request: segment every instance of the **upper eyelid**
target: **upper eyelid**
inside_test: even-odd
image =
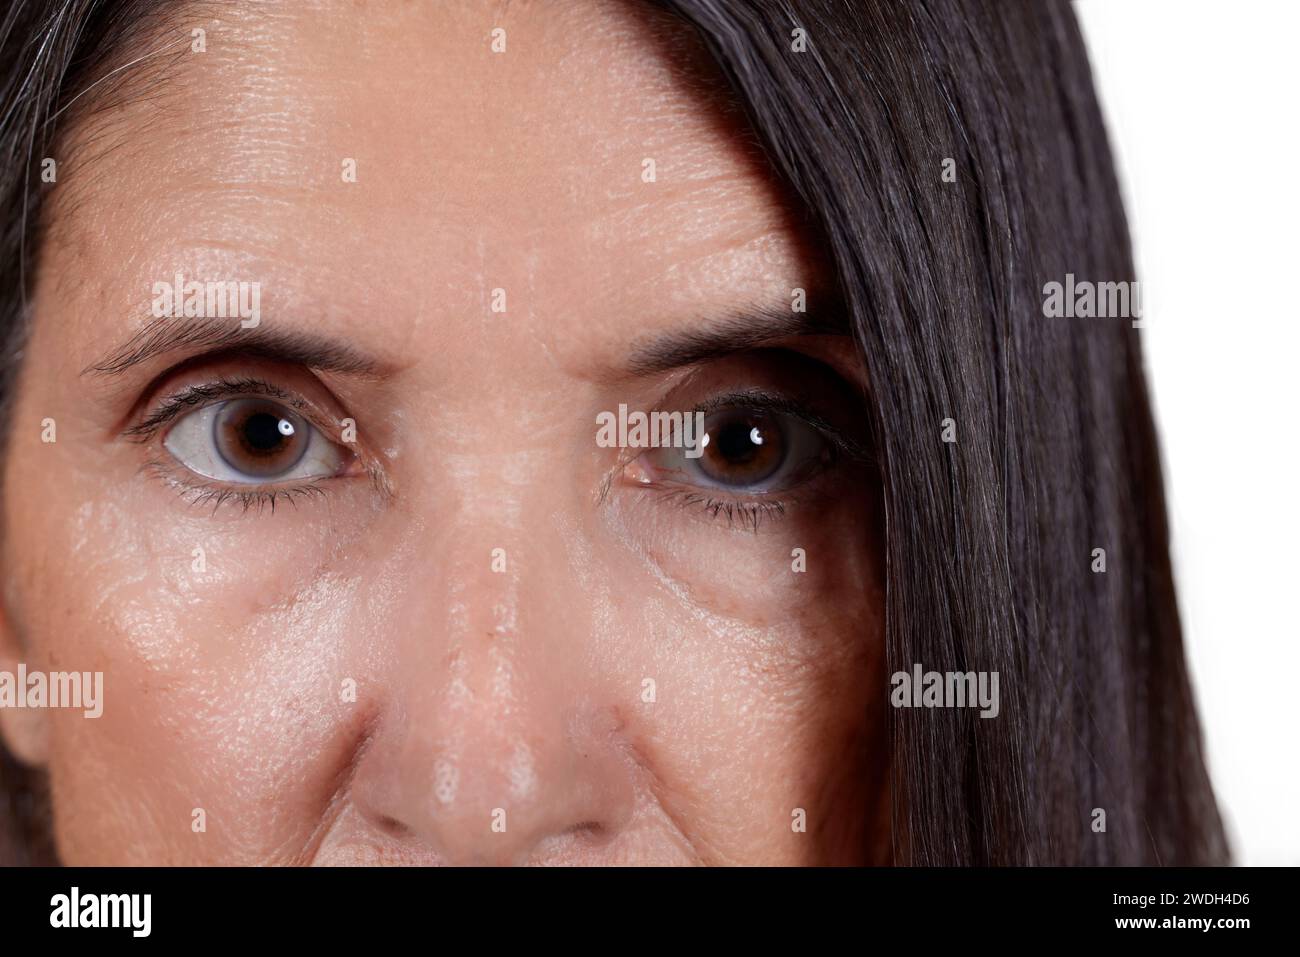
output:
[[[869,448],[803,404],[780,393],[757,389],[720,394],[698,404],[691,412],[703,411],[706,415],[723,408],[747,408],[757,411],[766,411],[782,413],[796,417],[825,435],[839,450],[854,458],[865,461],[871,458]]]
[[[753,410],[783,413],[799,419],[825,436],[837,452],[859,462],[871,462],[873,457],[869,446],[849,435],[804,404],[778,392],[762,389],[752,389],[720,393],[698,403],[685,412],[690,415],[700,412],[709,413],[727,408],[748,408]],[[637,447],[624,448],[608,474],[610,479],[622,469],[650,450]]]
[[[261,379],[247,378],[224,378],[218,380],[189,386],[172,393],[158,403],[152,412],[139,422],[123,430],[123,436],[143,441],[183,413],[226,399],[250,396],[270,397],[285,402],[308,418],[313,418],[313,406],[301,397]]]

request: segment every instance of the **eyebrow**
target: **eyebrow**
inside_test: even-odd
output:
[[[183,350],[197,355],[224,352],[359,377],[375,377],[383,375],[388,365],[344,342],[307,332],[262,326],[247,330],[232,320],[160,318],[153,320],[121,346],[81,372],[114,378],[159,356]],[[634,347],[625,368],[634,376],[650,375],[749,350],[786,338],[816,335],[848,336],[850,332],[847,316],[841,307],[824,305],[806,312],[795,312],[783,306],[768,305],[749,309],[695,328],[657,335]]]
[[[82,375],[120,376],[132,368],[169,353],[202,349],[204,353],[227,352],[251,358],[261,358],[309,367],[314,369],[364,377],[376,377],[384,372],[386,364],[344,342],[302,331],[262,326],[245,330],[238,322],[227,319],[181,319],[165,317],[153,320],[115,351],[83,370]]]
[[[762,306],[737,313],[728,318],[703,324],[699,327],[657,335],[635,348],[627,364],[628,371],[635,376],[650,375],[761,347],[786,338],[816,335],[848,336],[851,332],[847,314],[840,305],[826,304],[805,312],[794,312],[787,306]]]

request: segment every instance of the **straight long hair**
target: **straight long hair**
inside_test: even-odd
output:
[[[1124,211],[1082,38],[1067,0],[913,0],[902,2],[664,0],[665,7],[694,24],[744,105],[774,170],[792,188],[822,230],[867,372],[886,500],[886,670],[986,671],[1000,674],[1001,712],[989,721],[968,709],[890,710],[894,860],[915,865],[1226,863],[1228,851],[1208,776],[1185,662],[1170,560],[1162,475],[1137,331],[1127,319],[1047,317],[1043,291],[1053,281],[1132,282],[1135,278]]]

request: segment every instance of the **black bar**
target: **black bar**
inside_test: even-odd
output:
[[[8,870],[0,873],[0,922],[7,945],[34,937],[49,941],[76,935],[83,944],[109,941],[220,944],[275,943],[374,944],[409,931],[431,949],[498,942],[503,935],[521,934],[549,947],[597,931],[667,944],[668,936],[694,927],[718,943],[797,941],[810,945],[849,933],[866,946],[879,934],[911,933],[920,947],[933,940],[1073,942],[1079,940],[1188,941],[1198,938],[1229,946],[1260,932],[1273,936],[1293,927],[1295,872],[1286,868],[921,870],[911,869],[564,870],[446,869],[75,869]],[[118,909],[118,927],[52,927],[51,919],[68,921],[74,886],[85,918]],[[134,936],[143,924],[143,910],[127,910],[121,897],[101,911],[102,895],[149,894],[149,936]],[[60,913],[57,894],[67,900]]]

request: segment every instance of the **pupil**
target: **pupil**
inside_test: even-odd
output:
[[[761,432],[758,426],[744,420],[727,424],[717,437],[717,451],[728,463],[747,464],[763,452],[763,446],[753,441],[756,436],[761,437]]]
[[[274,451],[279,448],[292,432],[292,427],[288,434],[281,431],[282,420],[277,416],[264,412],[259,412],[252,415],[245,421],[242,432],[243,442],[250,451],[263,454]]]

